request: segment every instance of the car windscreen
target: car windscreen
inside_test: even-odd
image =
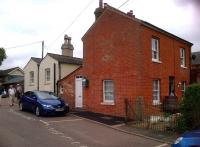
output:
[[[34,93],[36,94],[38,98],[43,99],[58,99],[58,97],[54,96],[52,92],[38,92]]]

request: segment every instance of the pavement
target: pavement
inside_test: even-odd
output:
[[[105,115],[98,113],[89,112],[85,111],[73,111],[72,114],[95,122],[120,131],[135,135],[158,141],[170,144],[174,142],[178,136],[179,135],[174,132],[163,132],[149,129],[141,128],[134,127],[132,122],[125,122],[125,120],[123,118],[110,116],[109,115]]]

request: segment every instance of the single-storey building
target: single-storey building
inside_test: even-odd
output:
[[[6,70],[0,70],[0,87],[3,87],[4,89],[8,89],[9,85],[13,85],[16,86],[17,84],[21,84],[19,85],[23,86],[24,78],[24,73],[22,69],[18,67],[13,67],[15,68],[4,69]]]

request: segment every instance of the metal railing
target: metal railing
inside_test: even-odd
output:
[[[145,103],[142,97],[139,97],[134,100],[130,101],[132,100],[125,99],[125,104],[126,120],[131,120],[131,124],[135,127],[143,128],[146,129],[150,129],[158,131],[175,131],[175,128],[177,123],[177,119],[180,115],[177,110],[175,112],[173,108],[173,112],[169,110],[169,106],[167,103],[163,103],[155,104],[153,105],[149,103]]]

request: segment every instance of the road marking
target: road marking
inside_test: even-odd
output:
[[[38,120],[47,126],[49,126],[49,123],[42,120]]]
[[[77,141],[75,141],[72,137],[66,136],[65,135],[65,134],[57,130],[53,127],[52,128],[50,123],[54,123],[65,122],[70,122],[84,120],[82,119],[69,119],[71,120],[67,120],[53,121],[47,121],[47,122],[43,120],[39,120],[40,122],[44,124],[47,128],[47,129],[49,132],[50,133],[55,135],[59,135],[58,136],[63,138],[67,141],[68,141],[73,145],[78,145],[80,147],[88,147],[84,145],[81,145],[81,143]]]
[[[54,121],[48,121],[48,123],[56,123],[67,122],[71,122],[83,120],[84,119],[72,119],[68,120],[64,120]]]
[[[164,143],[166,144],[162,144],[154,147],[161,147],[168,146],[168,144]]]
[[[8,111],[23,118],[29,120],[36,120],[34,118],[27,116],[25,116],[25,115],[15,111],[12,109],[11,109]]]
[[[80,144],[80,142],[71,142],[71,144]]]
[[[64,136],[60,136],[68,140],[72,141],[73,139],[70,137]]]

